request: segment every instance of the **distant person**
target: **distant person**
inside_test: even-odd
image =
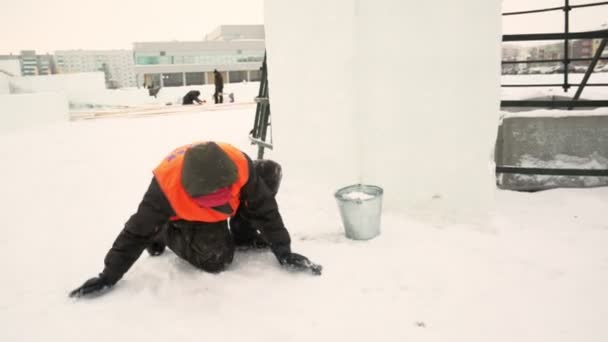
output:
[[[103,290],[111,287],[122,278],[145,250],[152,256],[162,255],[166,247],[198,269],[213,273],[222,272],[232,261],[236,246],[247,248],[267,248],[274,253],[280,265],[296,270],[310,271],[314,274],[321,274],[322,266],[311,263],[305,256],[291,252],[291,239],[281,217],[275,197],[278,191],[282,176],[281,165],[271,160],[252,160],[243,152],[229,144],[208,141],[190,144],[176,149],[162,160],[154,170],[151,183],[139,205],[136,213],[128,220],[105,257],[105,268],[98,276],[90,279],[69,294],[73,297],[101,294]]]
[[[205,101],[199,99],[200,93],[200,91],[195,90],[191,90],[183,97],[182,104],[185,105],[192,105],[196,102],[197,104],[201,104],[205,103]]]
[[[147,88],[148,88],[149,96],[154,96],[152,97],[157,98],[157,96],[161,88],[160,86],[157,86],[153,84],[149,84]]]
[[[223,103],[223,86],[224,88],[223,78],[220,72],[216,69],[214,71],[214,79],[215,87],[214,100],[215,104],[222,103]]]

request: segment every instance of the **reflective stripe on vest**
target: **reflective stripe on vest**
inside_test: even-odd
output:
[[[235,214],[239,206],[240,200],[240,191],[249,178],[249,171],[247,159],[241,151],[229,144],[223,143],[217,143],[222,149],[236,165],[238,174],[237,181],[230,186],[231,197],[228,203],[232,210],[230,214],[222,213],[211,208],[201,207],[197,205],[185,190],[182,184],[182,171],[184,155],[187,150],[200,142],[180,147],[176,149],[167,156],[153,172],[160,187],[176,214],[176,219],[181,219],[189,221],[208,222],[217,222],[226,220]]]

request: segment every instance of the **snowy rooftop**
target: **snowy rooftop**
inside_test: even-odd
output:
[[[365,243],[345,239],[332,193],[337,189],[327,188],[324,198],[312,198],[308,193],[293,191],[302,185],[285,169],[284,184],[279,195],[280,208],[293,239],[293,249],[324,265],[324,275],[317,277],[283,271],[269,252],[238,252],[229,270],[216,276],[196,270],[170,252],[154,259],[144,254],[111,293],[99,298],[74,301],[66,293],[101,270],[104,256],[126,219],[135,209],[160,158],[176,146],[196,140],[212,139],[229,141],[253,155],[255,150],[247,141],[255,106],[251,104],[234,107],[227,105],[198,112],[74,121],[0,135],[0,155],[5,164],[0,173],[5,182],[0,197],[4,214],[4,238],[0,240],[0,268],[3,272],[0,296],[0,341],[167,341],[481,341],[607,341],[608,304],[608,225],[605,218],[608,188],[557,190],[535,193],[496,192],[496,208],[464,225],[427,211],[384,211],[381,236]]]

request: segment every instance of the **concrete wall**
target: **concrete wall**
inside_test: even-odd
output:
[[[495,155],[497,165],[512,166],[555,168],[593,168],[608,169],[608,116],[580,114],[576,116],[554,117],[506,117],[499,129]],[[534,190],[558,187],[580,187],[604,185],[608,185],[608,177],[543,176],[533,175],[504,174],[498,176],[499,186],[504,189],[525,190]]]
[[[0,134],[8,133],[20,129],[41,126],[53,123],[68,121],[68,102],[64,94],[47,92],[48,93],[24,94],[0,95]]]

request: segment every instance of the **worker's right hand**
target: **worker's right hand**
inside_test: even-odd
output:
[[[300,254],[296,253],[288,253],[278,258],[281,265],[288,267],[295,270],[309,270],[315,275],[321,275],[322,271],[322,266],[311,262],[308,258]]]
[[[69,297],[78,297],[98,295],[102,294],[103,290],[107,290],[112,286],[104,275],[102,273],[97,277],[91,278],[82,285],[74,290],[70,292]]]

